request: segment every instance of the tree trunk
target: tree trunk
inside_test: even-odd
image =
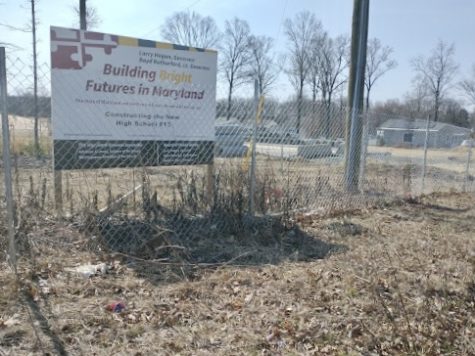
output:
[[[300,128],[301,124],[302,108],[303,90],[303,86],[304,84],[302,79],[300,82],[298,97],[297,100],[297,119],[296,128],[297,134],[300,138]]]
[[[370,126],[369,117],[368,115],[370,107],[370,96],[371,86],[368,86],[366,90],[365,107],[366,119],[365,121],[368,132],[369,132]]]
[[[438,117],[440,102],[439,103],[440,99],[439,96],[440,96],[439,92],[436,92],[435,95],[435,99],[434,116],[434,122],[438,122]]]
[[[368,86],[366,90],[365,107],[365,111],[368,112],[370,107],[370,94],[371,86]]]
[[[232,101],[233,83],[233,78],[231,78],[229,85],[228,97],[227,108],[226,119],[229,120],[230,120],[232,112]]]
[[[315,78],[313,78],[312,81],[312,115],[313,125],[311,129],[311,133],[312,137],[318,134],[318,125],[316,111],[316,104],[317,106],[316,100],[317,90],[317,86]]]
[[[327,94],[326,90],[322,90],[321,93],[321,100],[323,104],[323,116],[321,119],[320,128],[319,126],[320,135],[322,136],[326,136],[326,131],[327,131],[326,127],[327,123]]]
[[[259,96],[262,96],[264,92],[262,77],[261,79],[259,76],[258,80],[259,94]]]
[[[325,106],[326,106],[325,113],[325,138],[330,138],[331,134],[330,132],[331,130],[331,110],[332,94],[330,91],[328,94],[328,99]]]
[[[315,78],[313,78],[312,81],[312,102],[316,102],[317,85]]]

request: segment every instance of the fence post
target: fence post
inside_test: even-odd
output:
[[[0,89],[1,95],[0,100],[2,121],[3,155],[3,161],[6,202],[9,246],[8,255],[9,262],[16,273],[17,268],[16,263],[15,228],[14,225],[13,198],[10,152],[10,147],[9,128],[7,104],[7,87],[6,64],[6,60],[5,47],[0,47]]]
[[[363,139],[362,137],[363,144],[360,161],[360,168],[359,187],[362,192],[364,189],[364,185],[366,170],[366,164],[368,151],[369,139],[369,115],[368,111],[364,111],[363,121]]]
[[[206,177],[206,188],[207,200],[210,207],[211,208],[214,206],[215,202],[214,203],[215,187],[215,181],[214,176],[215,178],[214,153],[210,153],[214,156],[212,157],[213,161],[212,162],[207,164]]]
[[[54,147],[53,149],[53,160],[54,184],[53,182],[54,188],[54,193],[55,211],[58,217],[62,217],[63,212],[62,181],[62,171],[60,170],[56,170],[54,166]]]
[[[348,113],[345,135],[345,176],[344,174],[346,193],[355,193],[358,191],[360,162],[361,152],[362,126],[361,122],[362,118],[364,83],[368,29],[369,7],[369,0],[355,0],[353,7],[353,16],[351,46],[351,58],[348,91],[350,111]]]
[[[249,199],[249,205],[248,209],[251,216],[254,215],[254,205],[255,183],[256,149],[257,124],[258,106],[258,81],[259,80],[255,79],[254,84],[254,118],[253,133],[251,141],[251,159],[250,174],[249,178],[250,182],[249,181],[250,186],[249,193],[250,194]]]
[[[421,184],[421,189],[420,194],[424,194],[425,186],[426,167],[427,165],[427,155],[429,140],[430,130],[429,132],[430,122],[430,115],[428,115],[426,125],[426,132],[424,146],[424,154],[422,171]]]
[[[472,140],[474,139],[470,139],[468,149],[466,165],[465,172],[465,180],[463,190],[465,193],[467,190],[470,179],[470,164],[472,156],[472,150],[473,144]]]
[[[281,173],[283,177],[284,167],[284,143],[282,137],[281,140]]]

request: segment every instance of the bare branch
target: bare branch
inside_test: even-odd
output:
[[[96,28],[102,23],[102,20],[98,13],[97,8],[93,6],[89,5],[86,8],[86,20],[87,28],[88,30]],[[80,20],[79,22],[80,14],[80,10],[79,5],[75,5],[74,7],[73,5],[73,11],[78,21],[76,24],[79,28],[80,26]]]
[[[315,41],[315,39],[322,29],[321,23],[316,19],[315,15],[307,11],[299,13],[292,19],[286,19],[284,23],[284,28],[288,41],[289,47],[288,62],[289,66],[287,72],[292,85],[296,88],[298,98],[302,99],[303,91],[303,86],[308,77],[310,69],[309,61],[311,44]]]
[[[336,91],[347,81],[347,77],[343,74],[348,67],[349,39],[345,36],[340,36],[334,39],[330,38],[326,34],[321,42],[321,46],[316,64],[320,83],[320,88],[324,99],[329,98],[331,105],[331,96]]]
[[[416,82],[412,91],[406,94],[404,103],[407,108],[407,113],[403,112],[408,116],[413,118],[418,117],[425,117],[430,112],[432,104],[431,101],[431,93],[428,91],[426,86],[419,82],[419,83]]]
[[[11,51],[16,51],[23,50],[23,48],[14,44],[7,42],[0,42],[0,46],[2,47],[6,47],[7,48]]]
[[[23,32],[31,32],[31,30],[25,26],[24,27],[20,27],[14,26],[8,24],[2,23],[0,23],[0,26],[8,29],[9,30]]]
[[[323,129],[322,134],[326,137],[330,137],[331,133],[331,107],[334,94],[347,82],[347,77],[345,72],[348,67],[349,47],[349,39],[345,36],[339,36],[335,38],[329,37],[327,33],[315,37],[312,43],[312,56],[310,60],[312,93],[314,103],[316,99],[316,90],[319,89],[321,94],[322,100],[325,106],[325,115],[323,123]]]
[[[217,47],[220,39],[220,33],[214,19],[208,16],[204,17],[194,11],[192,12],[177,12],[166,19],[164,24],[161,27],[161,34],[164,40],[174,43],[192,47],[205,48]]]
[[[250,36],[248,45],[250,53],[249,68],[247,75],[251,80],[257,78],[259,83],[259,91],[261,95],[268,93],[272,85],[278,78],[277,66],[274,61],[274,57],[271,53],[273,45],[273,39],[265,36]]]
[[[220,46],[221,60],[220,64],[221,68],[229,87],[228,94],[228,103],[227,118],[231,118],[231,105],[233,90],[238,86],[244,83],[248,77],[246,72],[246,68],[250,62],[251,54],[249,49],[250,29],[248,23],[244,20],[234,18],[233,20],[225,22],[225,30],[221,47]]]
[[[379,39],[373,38],[368,41],[365,76],[366,98],[366,108],[368,111],[369,105],[369,99],[371,90],[376,81],[387,72],[397,66],[397,62],[390,58],[393,51],[392,47],[382,45]]]
[[[297,95],[297,114],[296,131],[300,135],[300,124],[302,113],[302,106],[304,85],[307,80],[310,73],[310,51],[312,43],[322,30],[321,22],[316,19],[315,15],[307,11],[299,12],[293,19],[286,19],[284,23],[284,28],[288,43],[288,62],[289,66],[287,72],[292,86],[296,89]]]
[[[459,88],[471,102],[471,103],[475,105],[475,63],[472,68],[472,76],[470,79],[466,79],[460,82],[458,86],[459,86]]]
[[[434,121],[438,121],[438,116],[440,103],[446,93],[451,86],[454,76],[458,69],[458,65],[454,61],[455,48],[453,44],[448,44],[441,40],[439,40],[431,55],[427,58],[420,56],[412,60],[412,64],[413,68],[416,73],[415,82],[426,87],[433,97],[434,103]]]

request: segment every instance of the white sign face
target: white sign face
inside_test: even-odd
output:
[[[217,52],[108,34],[55,27],[51,27],[52,101],[52,118],[53,138],[56,142],[71,141],[132,141],[213,141],[216,104],[216,88]]]

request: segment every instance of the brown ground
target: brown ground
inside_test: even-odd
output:
[[[306,251],[295,251],[277,264],[267,264],[265,256],[253,260],[254,266],[242,266],[246,253],[216,265],[167,265],[165,260],[146,261],[103,252],[88,245],[73,227],[44,221],[30,232],[30,255],[24,254],[20,262],[18,281],[4,265],[0,297],[0,355],[62,354],[79,355],[383,355],[419,354],[426,355],[475,355],[475,195],[452,194],[424,197],[420,202],[402,202],[325,218],[305,215],[297,217],[303,233],[316,240],[326,254],[323,259],[300,258]],[[73,274],[70,269],[80,264],[106,262],[112,268],[108,273],[87,279]],[[104,309],[112,301],[123,301],[127,308],[119,314]],[[230,237],[222,238],[223,249],[240,242]],[[287,240],[299,237],[289,233]]]
[[[459,147],[452,148],[429,148],[427,152],[427,161],[430,166],[441,169],[453,171],[457,173],[465,173],[469,147]],[[388,161],[397,160],[410,162],[413,160],[418,160],[422,162],[424,155],[424,151],[423,147],[417,148],[403,148],[380,146],[369,146],[368,151],[369,153],[378,154],[391,154],[391,156],[387,158]],[[473,166],[473,156],[471,159],[471,165]],[[469,171],[473,172],[473,167]]]

